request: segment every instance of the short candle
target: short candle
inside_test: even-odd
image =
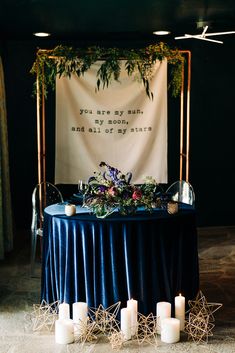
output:
[[[169,214],[174,214],[178,212],[178,203],[170,201],[170,202],[167,203],[167,210]]]
[[[178,319],[174,318],[163,318],[161,322],[161,341],[167,343],[175,343],[179,341],[180,339],[180,322]]]
[[[73,321],[70,319],[60,319],[55,321],[55,342],[61,344],[66,344],[73,343],[74,341],[74,334]]]
[[[76,214],[76,206],[72,204],[69,204],[65,205],[65,214],[68,216],[72,216]]]

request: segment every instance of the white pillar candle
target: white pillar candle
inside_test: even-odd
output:
[[[73,322],[78,325],[76,325],[76,331],[78,334],[82,332],[84,327],[87,323],[88,313],[88,307],[87,303],[83,302],[75,302],[77,303],[73,303]]]
[[[74,216],[72,215],[76,214],[76,206],[72,204],[68,204],[66,205],[65,206],[65,214],[68,216]]]
[[[185,297],[180,294],[178,295],[180,296],[176,296],[175,299],[175,318],[179,319],[180,321],[180,330],[182,331],[184,330],[185,320]]]
[[[162,319],[166,318],[170,318],[171,316],[171,303],[167,302],[158,302],[156,307],[157,325],[157,333],[160,334],[161,332],[161,323]]]
[[[180,339],[180,322],[178,319],[174,318],[163,318],[161,322],[161,341],[167,343],[175,343],[179,341]]]
[[[74,342],[74,334],[73,321],[70,319],[60,319],[55,321],[55,342],[61,344],[68,344]]]
[[[124,339],[127,340],[131,339],[131,311],[127,308],[122,308],[121,311],[121,330],[124,336]]]
[[[70,309],[69,304],[65,303],[63,303],[59,305],[59,319],[70,319]]]
[[[131,335],[133,336],[137,333],[138,325],[137,312],[138,314],[138,304],[137,300],[131,299],[127,301],[127,308],[130,310],[131,314]]]

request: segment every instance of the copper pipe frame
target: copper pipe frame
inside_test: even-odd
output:
[[[182,81],[181,85],[180,104],[180,174],[179,179],[182,180],[183,178],[183,171],[184,153],[183,155],[184,149],[184,63],[182,66],[182,72],[181,77]]]
[[[46,178],[46,128],[45,109],[45,94],[44,75],[44,67],[42,72],[43,76],[42,89],[42,167],[43,171],[42,176],[42,180],[45,184]]]
[[[46,193],[45,183],[46,179],[46,150],[45,133],[46,129],[45,124],[45,105],[44,82],[42,82],[42,86],[40,91],[39,74],[39,64],[37,70],[36,89],[37,111],[37,138],[38,160],[38,173],[39,195],[39,205],[40,219],[39,217],[40,224],[40,228],[42,227],[43,211],[45,207],[42,201],[47,199],[44,197]],[[41,74],[42,74],[44,78],[44,70]],[[42,185],[45,187],[42,189]]]
[[[186,114],[186,152],[184,153],[184,98],[184,94],[185,88],[184,83],[185,79],[184,70],[184,63],[182,66],[182,82],[180,102],[180,163],[179,170],[180,168],[179,176],[180,180],[183,180],[183,171],[184,159],[185,161],[185,179],[188,183],[189,179],[189,163],[190,141],[190,101],[191,79],[191,52],[187,50],[179,50],[180,53],[187,55],[188,62],[187,81],[187,91]],[[37,73],[37,79],[36,83],[37,87],[37,137],[38,159],[38,183],[45,182],[46,180],[46,145],[45,138],[46,134],[45,119],[45,96],[44,92],[45,88],[44,83],[42,83],[42,92],[40,93],[39,77],[39,73]],[[38,56],[40,53],[51,52],[48,50],[40,49],[37,54]],[[40,109],[40,97],[41,98],[41,111]],[[44,70],[42,74],[44,78]],[[41,117],[41,112],[42,110],[42,120]]]
[[[37,110],[37,138],[38,162],[38,184],[40,184],[42,180],[41,171],[42,170],[41,163],[41,123],[40,104],[40,94],[39,75],[39,68],[37,63],[37,69],[36,88],[36,92]]]
[[[187,90],[186,113],[186,137],[184,137],[184,96],[185,88],[184,84],[185,78],[184,69],[184,65],[182,65],[182,84],[181,88],[180,111],[180,170],[179,174],[180,180],[183,180],[183,163],[185,159],[185,181],[189,182],[189,169],[190,137],[190,102],[191,80],[191,52],[187,50],[181,50],[180,53],[187,55],[187,62],[188,66],[187,75]],[[186,139],[186,149],[184,153],[184,142]]]

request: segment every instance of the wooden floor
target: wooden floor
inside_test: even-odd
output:
[[[198,230],[198,243],[200,272],[200,287],[210,301],[223,303],[223,308],[218,311],[216,318],[217,325],[235,325],[235,227],[218,227],[214,228],[202,228]]]

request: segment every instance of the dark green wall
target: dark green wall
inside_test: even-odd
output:
[[[235,70],[233,59],[235,54],[234,42],[228,38],[224,45],[213,44],[195,40],[179,42],[182,49],[189,49],[192,53],[191,121],[190,168],[190,180],[195,190],[199,226],[231,225],[235,223],[235,209],[234,205],[235,193],[234,183],[235,179],[234,157],[235,127],[235,90],[234,86]],[[35,54],[38,47],[45,48],[53,47],[59,43],[49,41],[39,42],[33,41],[3,41],[1,49],[4,67],[7,100],[10,164],[13,208],[16,228],[29,228],[31,220],[31,196],[33,188],[37,181],[36,111],[36,103],[32,95],[32,89],[34,78],[29,72],[32,64],[35,59]],[[178,137],[179,117],[179,101],[169,97],[169,181],[172,182],[178,179],[178,161],[179,141]],[[54,134],[54,98],[51,92],[47,104],[47,132],[50,141],[47,146],[47,157],[48,179],[53,178],[53,159],[54,147],[52,143]],[[104,43],[71,43],[75,46],[82,46],[86,44],[113,45],[126,47],[143,46],[151,43],[126,42]]]

